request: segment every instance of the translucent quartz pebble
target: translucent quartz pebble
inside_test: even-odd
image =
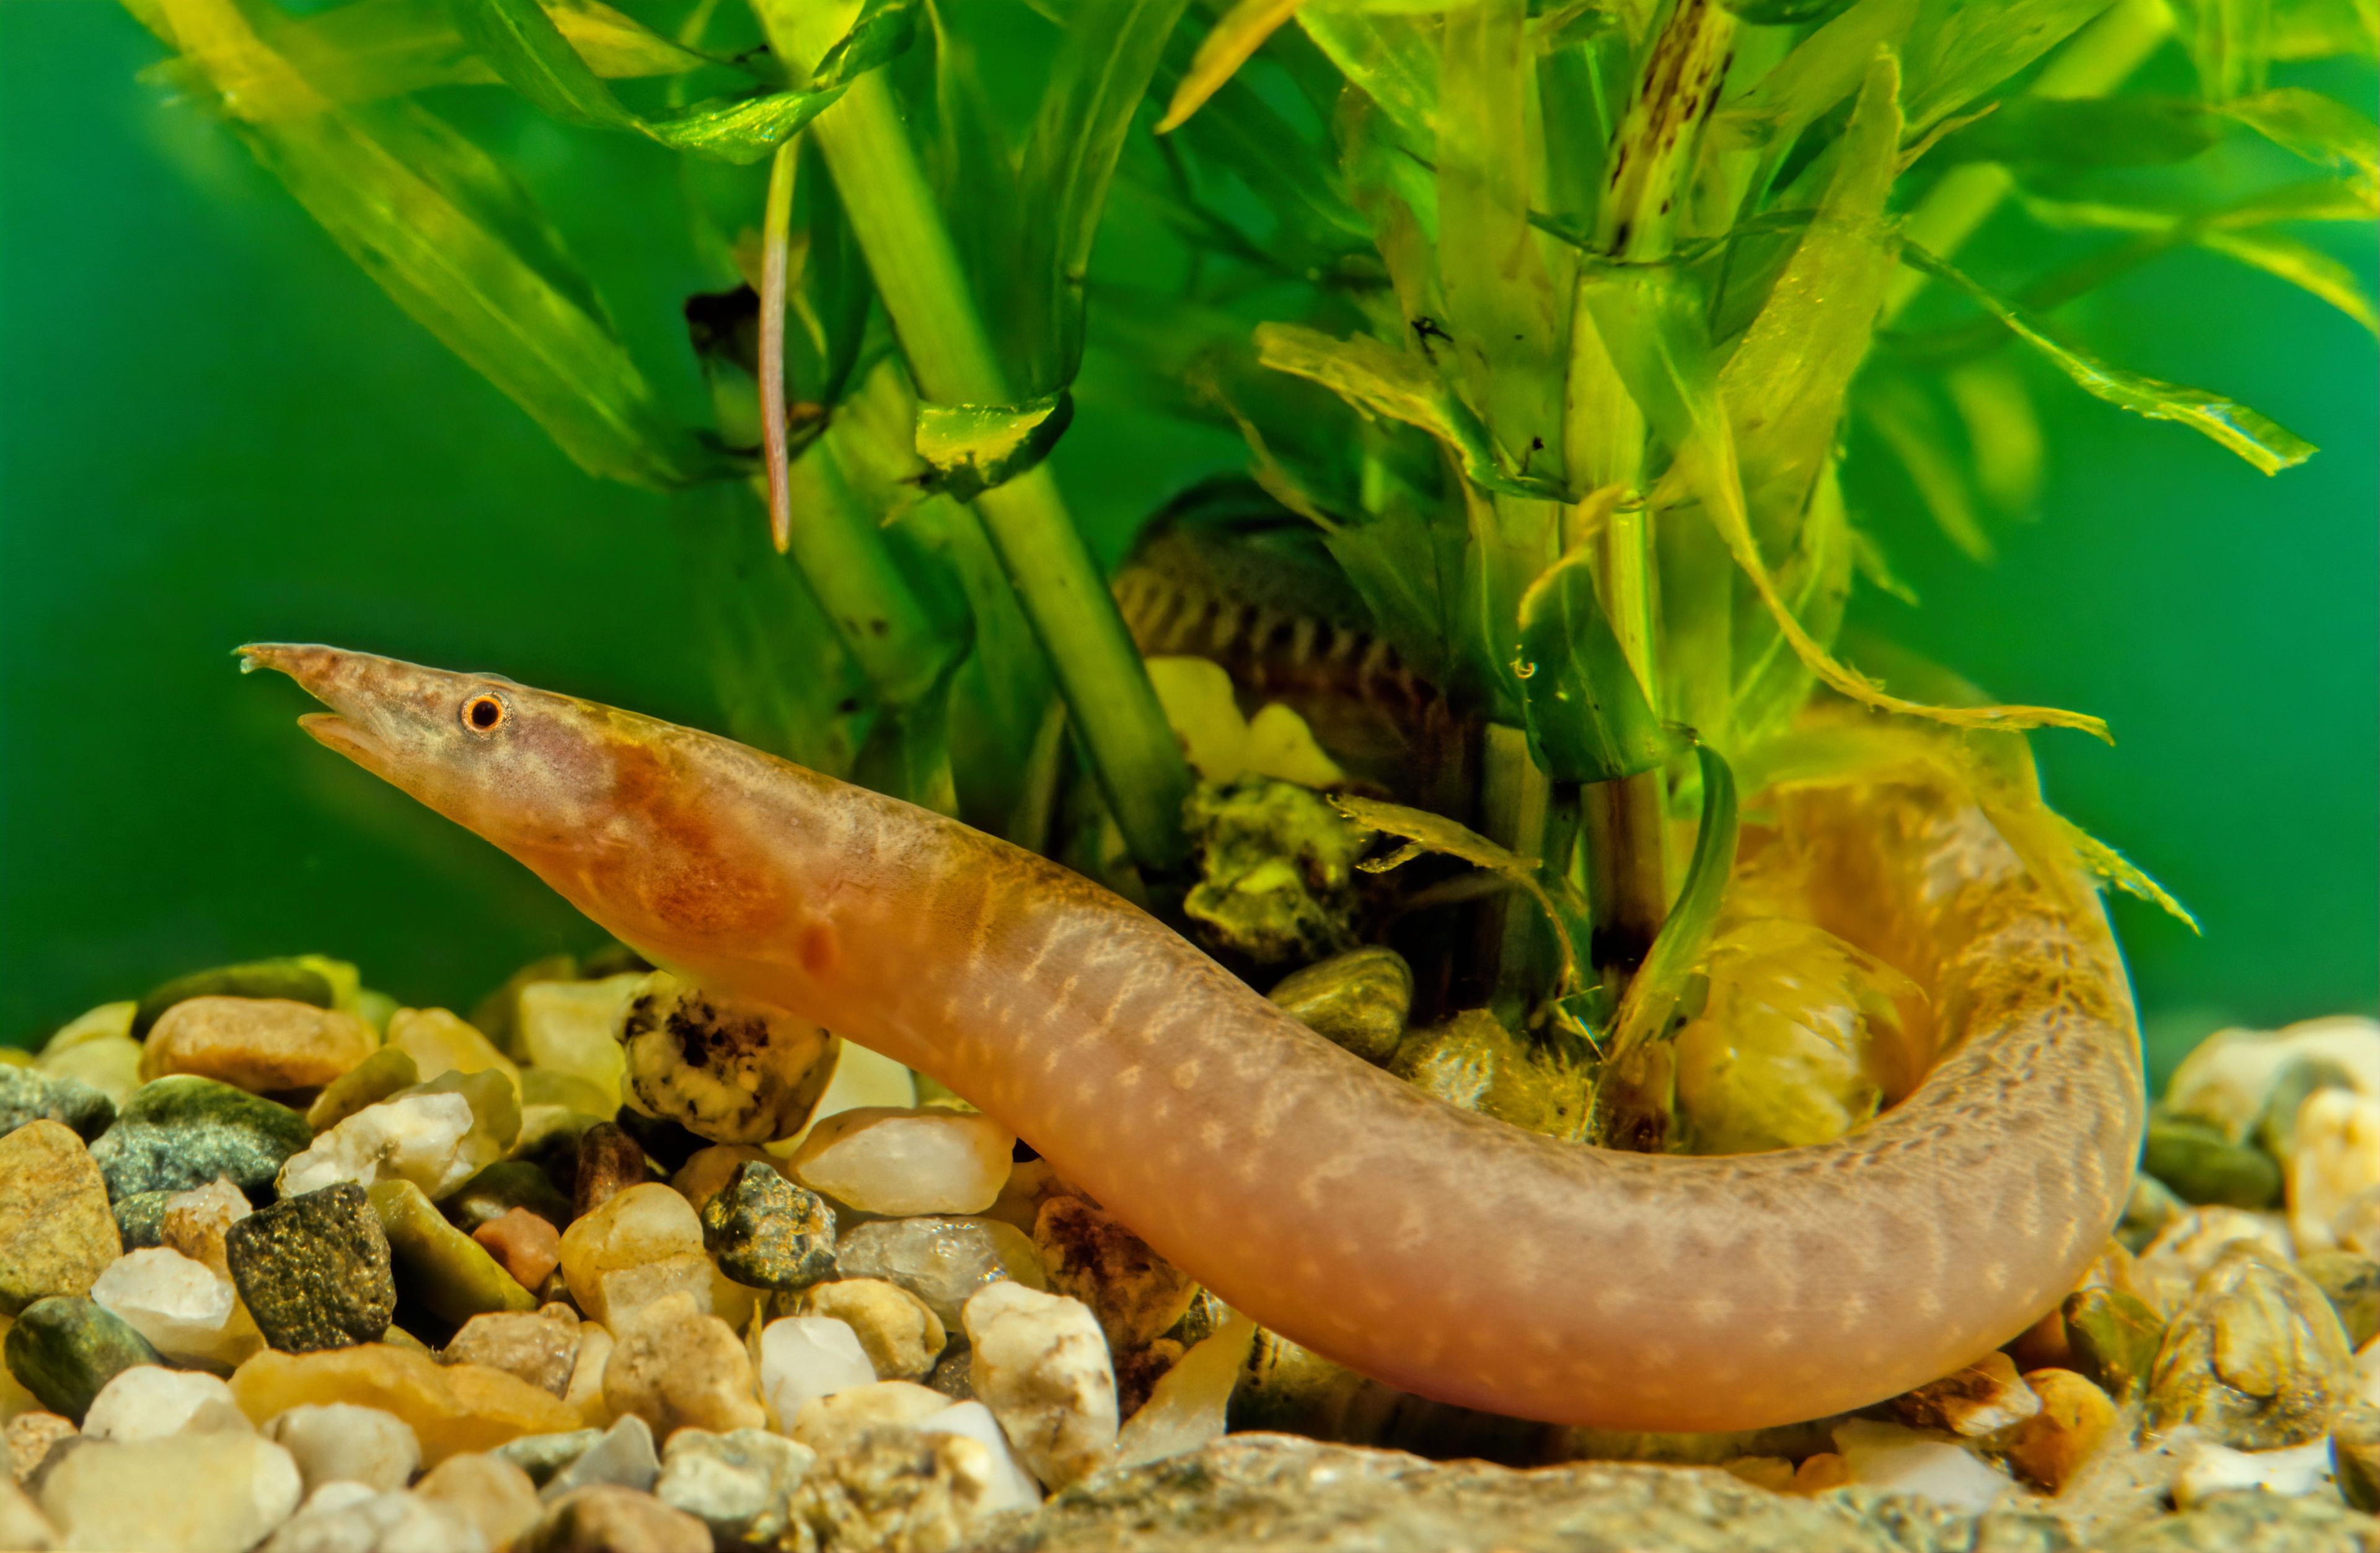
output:
[[[2221,1206],[2204,1206],[2189,1210],[2169,1223],[2137,1260],[2138,1277],[2153,1305],[2168,1315],[2179,1309],[2198,1278],[2209,1270],[2233,1242],[2244,1241],[2260,1246],[2283,1262],[2292,1255],[2292,1243],[2281,1217]]]
[[[941,1321],[918,1297],[891,1282],[870,1278],[847,1278],[816,1285],[801,1296],[795,1314],[835,1318],[847,1324],[861,1342],[878,1376],[888,1379],[921,1380],[930,1370],[947,1344],[948,1333]]]
[[[629,1102],[643,1114],[669,1119],[714,1143],[757,1144],[794,1135],[807,1122],[832,1081],[841,1042],[825,1030],[770,1005],[711,992],[657,970],[639,983],[620,1017]]]
[[[965,1307],[965,1327],[973,1352],[972,1384],[977,1396],[989,1406],[1036,1477],[1051,1488],[1063,1487],[1111,1461],[1118,1435],[1118,1402],[1109,1351],[1095,1316],[1082,1302],[1002,1281],[973,1294]]]
[[[792,1174],[806,1186],[862,1211],[898,1217],[932,1214],[975,1214],[993,1204],[1011,1170],[1015,1136],[991,1119],[978,1113],[938,1108],[908,1109],[870,1107],[849,1110],[818,1123],[791,1162]]]
[[[202,1373],[140,1364],[119,1373],[98,1393],[83,1420],[82,1434],[95,1439],[134,1440],[162,1437],[180,1431],[202,1409],[214,1402],[231,1409],[241,1428],[247,1422],[237,1414],[229,1388],[219,1377]]]
[[[865,1433],[888,1426],[911,1426],[947,1409],[952,1403],[944,1395],[911,1382],[887,1380],[844,1389],[806,1403],[792,1419],[789,1431],[794,1438],[827,1459],[837,1455]]]
[[[2294,1498],[2323,1492],[2331,1483],[2333,1466],[2328,1440],[2317,1439],[2297,1447],[2256,1451],[2238,1450],[2204,1439],[2188,1443],[2171,1489],[2176,1507],[2187,1510],[2217,1495],[2248,1491]]]
[[[310,1500],[266,1541],[257,1553],[487,1553],[490,1545],[478,1528],[438,1503],[398,1490],[362,1494],[359,1498],[342,1492],[319,1503]]]
[[[1853,1484],[1917,1497],[1959,1509],[1980,1511],[1991,1506],[2014,1486],[2012,1481],[1963,1447],[1944,1437],[1882,1422],[1854,1418],[1834,1428],[1833,1437]]]
[[[299,1355],[266,1351],[245,1363],[231,1379],[232,1390],[250,1420],[267,1420],[301,1403],[346,1401],[382,1409],[412,1426],[426,1463],[433,1464],[458,1451],[484,1450],[522,1435],[557,1432],[579,1427],[579,1417],[553,1396],[512,1376],[469,1363],[441,1367],[430,1355],[385,1344],[367,1344]]]
[[[2291,1235],[2301,1256],[2335,1249],[2340,1243],[2337,1229],[2350,1206],[2365,1192],[2380,1186],[2380,1101],[2343,1090],[2326,1089],[2308,1094],[2297,1110],[2291,1147],[2285,1162],[2285,1186]]]
[[[144,1080],[186,1072],[217,1080],[257,1094],[323,1087],[362,1062],[382,1044],[370,1025],[354,1014],[282,998],[201,997],[181,1000],[165,1010],[147,1034],[141,1066]]]
[[[815,1461],[815,1453],[799,1443],[764,1430],[746,1428],[722,1433],[685,1427],[671,1436],[663,1449],[661,1474],[651,1490],[663,1504],[705,1522],[719,1541],[766,1546],[786,1528],[785,1505]]]
[[[549,1503],[580,1488],[599,1485],[610,1485],[642,1492],[650,1490],[660,1470],[653,1432],[642,1418],[624,1416],[552,1473],[539,1490],[540,1498]]]
[[[780,1430],[786,1430],[806,1403],[839,1391],[876,1383],[877,1377],[864,1347],[850,1327],[840,1320],[811,1316],[793,1316],[771,1322],[760,1332],[760,1391],[775,1414]]]
[[[300,1405],[283,1412],[265,1424],[263,1434],[290,1451],[310,1493],[334,1481],[358,1483],[376,1491],[405,1486],[419,1465],[422,1453],[412,1428],[403,1420],[382,1409],[336,1402]]]
[[[237,1302],[230,1278],[172,1250],[154,1248],[129,1253],[104,1269],[91,1289],[93,1301],[124,1320],[174,1363],[228,1371],[262,1346],[262,1338]]]
[[[1036,1290],[1046,1289],[1048,1280],[1041,1259],[1029,1238],[1011,1225],[989,1218],[920,1217],[882,1220],[857,1226],[839,1236],[837,1262],[844,1277],[879,1278],[893,1282],[919,1296],[949,1327],[957,1327],[964,1304],[978,1290],[996,1281],[1013,1281]]]
[[[601,1114],[608,1116],[619,1109],[625,1067],[625,1055],[616,1034],[626,1003],[644,980],[643,972],[628,972],[591,982],[558,981],[533,983],[519,989],[517,1010],[520,1049],[535,1068],[579,1079],[590,1085],[601,1100]]]
[[[1225,1434],[1229,1403],[1257,1333],[1254,1319],[1235,1313],[1218,1329],[1191,1347],[1156,1384],[1147,1401],[1123,1425],[1118,1440],[1118,1463],[1130,1466],[1191,1451]]]
[[[206,1185],[170,1196],[165,1204],[161,1225],[161,1244],[228,1278],[225,1237],[231,1226],[249,1216],[252,1210],[244,1194],[227,1180],[220,1179]]]
[[[419,1082],[434,1079],[451,1071],[472,1073],[493,1070],[504,1075],[517,1088],[519,1069],[475,1027],[444,1009],[398,1009],[390,1018],[386,1047],[403,1052],[414,1061]]]
[[[984,1446],[991,1460],[990,1483],[979,1508],[985,1512],[1037,1507],[1040,1501],[1039,1486],[1016,1454],[991,1412],[979,1401],[958,1402],[917,1421],[914,1426],[921,1433],[953,1435],[975,1440]]]
[[[154,1439],[120,1443],[97,1442],[71,1450],[43,1475],[37,1493],[42,1508],[67,1548],[140,1549],[144,1553],[213,1553],[253,1547],[286,1519],[301,1502],[301,1475],[287,1451],[249,1431],[195,1430]]]
[[[463,1185],[487,1159],[471,1162],[463,1148],[478,1121],[466,1096],[451,1093],[408,1094],[365,1107],[320,1136],[283,1166],[276,1184],[283,1196],[294,1196],[345,1180],[366,1186],[389,1179],[409,1180],[434,1200]]]
[[[542,1510],[533,1486],[521,1469],[487,1453],[453,1455],[425,1474],[412,1490],[416,1497],[443,1508],[477,1531],[489,1547],[504,1547],[536,1521]]]
[[[701,1222],[687,1201],[665,1183],[646,1182],[617,1192],[569,1226],[561,1241],[561,1266],[574,1299],[589,1317],[609,1324],[602,1281],[606,1274],[643,1267],[690,1254],[707,1263]]]
[[[766,1415],[756,1397],[748,1350],[730,1326],[698,1308],[693,1297],[682,1293],[669,1296],[640,1311],[632,1324],[618,1329],[616,1346],[604,1373],[604,1400],[615,1416],[637,1415],[663,1437],[687,1425],[717,1432],[766,1426]]]
[[[1844,1133],[1914,1087],[1930,1058],[1930,1025],[1922,994],[1907,977],[1815,925],[1779,917],[1724,923],[1706,954],[1707,1000],[1675,1037],[1678,1107],[1686,1143],[1694,1152],[1707,1154],[1751,1152],[1825,1142]]]

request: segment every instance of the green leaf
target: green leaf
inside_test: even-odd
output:
[[[1674,735],[1658,720],[1597,598],[1594,576],[1584,553],[1573,553],[1539,576],[1521,597],[1517,610],[1520,630],[1518,675],[1533,760],[1556,782],[1589,783],[1617,779],[1661,765],[1679,748]]]
[[[1425,18],[1322,6],[1308,6],[1298,12],[1299,26],[1354,87],[1364,92],[1389,119],[1411,148],[1426,150],[1435,145],[1439,92],[1438,78],[1439,56],[1434,26]]]
[[[2010,165],[2063,168],[2157,165],[2181,162],[2210,149],[2220,137],[2221,118],[2194,100],[2131,94],[2105,98],[2050,98],[2022,93],[2001,102],[1993,111],[1944,137],[1930,154],[1937,163],[1994,162]]]
[[[2209,102],[2223,103],[2262,89],[2269,71],[2273,0],[2195,0],[2190,7],[2192,53],[2200,77],[2202,91]]]
[[[1761,77],[1746,93],[1716,115],[1707,134],[1714,149],[1787,143],[1860,88],[1879,46],[1897,45],[1917,15],[1917,0],[1859,0],[1803,41],[1779,64]]]
[[[2156,906],[2203,937],[2203,928],[2193,914],[2160,884],[2111,846],[2095,838],[2064,815],[2047,810],[2048,819],[2071,848],[2078,862],[2093,874],[2112,886]]]
[[[1063,434],[1073,416],[1072,395],[1062,391],[1020,405],[1004,406],[918,404],[915,449],[927,465],[924,486],[964,503],[1039,464]]]
[[[1561,495],[1559,483],[1506,470],[1485,428],[1438,373],[1416,354],[1398,351],[1366,334],[1341,340],[1299,325],[1269,323],[1258,325],[1255,334],[1260,365],[1320,383],[1366,414],[1415,426],[1439,439],[1455,458],[1467,478],[1481,490],[1517,495],[1548,497]]]
[[[2380,128],[2369,117],[2338,100],[2301,88],[2281,88],[2226,103],[2223,113],[2284,149],[2309,161],[2354,171],[2366,182],[2380,175]]]
[[[2277,233],[2212,228],[2198,233],[2197,245],[2277,277],[2331,305],[2370,332],[2380,335],[2380,318],[2364,280],[2344,263],[2301,240]]]
[[[2006,0],[1999,4],[1977,4],[1971,0],[1924,0],[1902,54],[1904,86],[1902,103],[1910,134],[1920,134],[1978,99],[2069,38],[2108,8],[2113,0]]]
[[[1581,986],[1591,927],[1587,903],[1566,879],[1548,876],[1538,862],[1525,858],[1448,818],[1425,811],[1348,795],[1328,795],[1332,805],[1359,827],[1402,839],[1406,844],[1386,856],[1357,862],[1359,870],[1376,874],[1387,872],[1428,852],[1449,855],[1493,874],[1529,894],[1548,917],[1563,961],[1562,984],[1566,993]]]
[[[1844,8],[1849,0],[1721,0],[1727,9],[1742,22],[1761,26],[1799,26],[1827,20]]]
[[[2064,372],[2074,383],[2097,398],[2147,418],[2177,422],[2201,433],[2269,475],[2303,462],[2318,449],[2253,410],[2215,394],[2119,371],[2053,338],[2040,324],[1937,256],[1913,244],[1906,244],[1902,253],[1916,267],[1965,291],[2005,326]]]
[[[1245,63],[1276,30],[1292,18],[1305,0],[1235,0],[1230,10],[1219,18],[1199,45],[1195,56],[1172,94],[1167,109],[1156,127],[1156,133],[1166,135],[1190,118]]]
[[[1617,1017],[1609,1064],[1616,1068],[1629,1054],[1672,1033],[1679,1002],[1716,925],[1734,859],[1738,832],[1738,803],[1734,776],[1727,761],[1709,746],[1697,742],[1694,746],[1703,784],[1699,826],[1682,887],[1668,913],[1647,956],[1632,979]]]

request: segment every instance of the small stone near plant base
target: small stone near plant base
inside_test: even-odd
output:
[[[980,1113],[935,1108],[862,1107],[829,1116],[816,1124],[790,1163],[792,1173],[808,1187],[864,1211],[892,1216],[979,1213],[995,1203],[1013,1165],[1014,1135],[992,1119]]]
[[[47,1553],[56,1546],[56,1534],[30,1494],[12,1477],[0,1474],[0,1547],[19,1553]]]
[[[241,1428],[249,1425],[237,1412],[231,1391],[222,1379],[209,1374],[139,1364],[117,1374],[94,1398],[83,1419],[83,1433],[93,1439],[133,1440],[161,1437],[179,1432],[203,1407],[220,1403]]]
[[[11,1477],[19,1482],[29,1480],[58,1441],[76,1437],[79,1432],[72,1420],[50,1412],[36,1410],[18,1414],[8,1420],[3,1431]]]
[[[368,1190],[369,1204],[389,1244],[396,1287],[407,1302],[446,1321],[459,1323],[487,1312],[528,1313],[536,1309],[536,1296],[509,1275],[478,1242],[447,1222],[412,1180],[378,1181]]]
[[[2069,1295],[2062,1306],[2074,1368],[2119,1401],[2128,1400],[2144,1389],[2166,1331],[2166,1322],[2138,1298],[2117,1290],[2093,1287]]]
[[[46,1295],[87,1295],[95,1278],[122,1251],[118,1229],[109,1207],[105,1183],[79,1135],[62,1122],[37,1119],[0,1137],[0,1315],[14,1315]]]
[[[588,1216],[617,1193],[650,1180],[644,1148],[614,1122],[604,1121],[588,1129],[578,1136],[573,1202],[573,1220]]]
[[[747,1286],[791,1293],[807,1289],[836,1274],[835,1227],[833,1213],[817,1192],[787,1181],[770,1163],[747,1160],[700,1210],[704,1242],[724,1276]]]
[[[941,1553],[965,1547],[994,1486],[989,1452],[978,1441],[958,1435],[894,1427],[870,1430],[836,1455],[820,1460],[807,1476],[792,1502],[792,1519],[823,1547],[906,1549],[920,1553]]]
[[[630,1416],[621,1418],[558,1469],[540,1486],[540,1498],[550,1503],[583,1487],[605,1484],[641,1492],[650,1491],[660,1471],[653,1433],[641,1418]]]
[[[91,1300],[129,1324],[170,1363],[228,1371],[262,1345],[262,1339],[240,1305],[229,1278],[174,1251],[160,1247],[131,1252],[110,1265],[91,1286]]]
[[[0,1067],[0,1138],[37,1119],[61,1123],[87,1142],[102,1134],[115,1119],[115,1106],[105,1093],[76,1078],[48,1075],[30,1068]]]
[[[650,1495],[612,1486],[600,1485],[580,1489],[550,1506],[542,1517],[515,1543],[511,1553],[712,1553],[711,1535],[704,1522],[667,1507]]]
[[[560,1266],[561,1232],[549,1220],[524,1208],[516,1207],[470,1231],[471,1239],[490,1253],[514,1280],[531,1290],[541,1286]]]
[[[2049,1369],[2029,1372],[2023,1379],[2041,1403],[2039,1411],[2018,1426],[2006,1443],[2007,1458],[2020,1474],[2046,1492],[2058,1494],[2097,1452],[2119,1435],[2120,1421],[2117,1405],[2103,1389],[2071,1370]]]
[[[848,1229],[838,1235],[835,1258],[844,1278],[876,1278],[893,1282],[919,1296],[952,1330],[960,1328],[962,1309],[972,1295],[989,1284],[1009,1280],[1037,1290],[1048,1287],[1043,1261],[1029,1237],[1010,1225],[989,1218],[921,1217],[879,1220]]]
[[[520,1468],[485,1452],[451,1456],[423,1476],[411,1491],[421,1499],[437,1505],[476,1529],[490,1548],[502,1548],[537,1521],[543,1509],[531,1484]]]
[[[604,1373],[604,1400],[616,1415],[639,1415],[664,1437],[679,1427],[691,1426],[723,1433],[735,1428],[766,1426],[766,1415],[754,1395],[754,1380],[747,1348],[726,1323],[701,1311],[690,1296],[676,1293],[646,1307],[632,1324],[615,1333],[616,1346]]]
[[[1995,1351],[1962,1369],[1893,1400],[1889,1407],[1896,1419],[1916,1427],[1944,1429],[1968,1438],[1983,1438],[2038,1414],[2043,1404],[2019,1375],[2008,1354]]]
[[[489,1546],[477,1527],[435,1504],[400,1490],[374,1493],[358,1489],[356,1495],[340,1494],[318,1503],[310,1500],[263,1544],[257,1553],[489,1553]]]
[[[722,1433],[685,1427],[672,1436],[664,1447],[660,1475],[651,1491],[663,1504],[705,1522],[716,1538],[759,1545],[772,1541],[786,1528],[785,1505],[817,1458],[808,1447],[766,1430],[747,1428]]]
[[[946,1410],[951,1402],[939,1393],[905,1381],[882,1381],[837,1392],[805,1404],[784,1425],[790,1436],[823,1457],[833,1457],[868,1431],[883,1427],[914,1425]]]
[[[159,1365],[162,1357],[133,1327],[86,1297],[55,1296],[36,1302],[18,1315],[5,1339],[6,1364],[15,1378],[48,1410],[79,1422],[104,1386],[120,1373],[136,1365]]]
[[[849,1278],[816,1285],[801,1297],[795,1314],[838,1319],[849,1326],[861,1343],[878,1377],[886,1379],[921,1380],[929,1374],[949,1340],[943,1323],[921,1299],[894,1284],[873,1278]]]
[[[285,1450],[249,1431],[203,1430],[129,1443],[96,1442],[80,1445],[44,1472],[36,1497],[67,1548],[140,1549],[141,1553],[224,1553],[253,1547],[291,1514],[301,1500],[300,1474]]]
[[[805,1404],[845,1389],[873,1384],[878,1378],[861,1342],[847,1323],[832,1318],[793,1316],[769,1323],[760,1335],[759,1388],[776,1415],[781,1428],[788,1426]]]
[[[1957,1508],[1977,1510],[1988,1508],[2014,1486],[2010,1479],[1993,1469],[1970,1451],[1941,1436],[1924,1433],[1891,1424],[1854,1419],[1837,1426],[1832,1434],[1852,1484],[1913,1496]]]
[[[534,1486],[540,1488],[552,1481],[553,1477],[603,1437],[604,1429],[589,1427],[565,1432],[524,1436],[497,1446],[488,1454],[522,1470]]]
[[[1097,1316],[1112,1351],[1123,1352],[1145,1346],[1179,1320],[1196,1292],[1196,1285],[1116,1219],[1079,1197],[1053,1196],[1043,1203],[1033,1228],[1034,1241],[1044,1258],[1050,1290],[1084,1302]]]
[[[243,1301],[270,1346],[298,1354],[377,1341],[389,1324],[396,1302],[389,1243],[364,1190],[351,1181],[343,1181],[273,1204],[239,1221],[225,1232],[226,1259]]]
[[[971,1439],[985,1447],[990,1467],[987,1488],[978,1507],[985,1513],[1033,1508],[1041,1501],[1039,1489],[989,1409],[978,1401],[956,1403],[917,1422],[914,1426],[920,1434],[946,1434]]]
[[[2318,1439],[2326,1432],[2331,1414],[2354,1390],[2353,1359],[2329,1303],[2309,1281],[2256,1245],[2235,1242],[2197,1282],[2188,1302],[2177,1315],[2156,1360],[2148,1392],[2147,1422],[2160,1432],[2192,1424],[2216,1442],[2250,1451],[2277,1449]]]
[[[538,1313],[487,1313],[470,1317],[440,1353],[441,1363],[479,1364],[511,1374],[560,1398],[566,1395],[581,1340],[579,1325]]]
[[[227,1180],[220,1180],[167,1198],[161,1226],[161,1244],[227,1278],[230,1273],[224,1240],[231,1226],[249,1217],[253,1210],[243,1193]]]
[[[141,1076],[149,1081],[173,1074],[191,1074],[217,1080],[257,1094],[322,1088],[358,1065],[382,1045],[379,1036],[366,1021],[353,1014],[285,999],[205,997],[177,1002],[158,1020],[145,1040]]]
[[[285,1160],[307,1146],[312,1135],[303,1117],[287,1107],[213,1080],[182,1074],[144,1084],[120,1108],[115,1123],[90,1148],[113,1200],[149,1191],[186,1192],[224,1177],[242,1192],[254,1192],[271,1183]]]
[[[2325,1251],[2301,1257],[2297,1265],[2298,1271],[2324,1292],[2337,1315],[2351,1349],[2360,1349],[2380,1332],[2380,1262],[2350,1251]]]
[[[1373,1065],[1385,1065],[1393,1055],[1405,1029],[1413,995],[1412,972],[1401,954],[1383,946],[1366,946],[1298,970],[1275,984],[1269,996],[1271,1001],[1331,1041]]]
[[[403,1420],[381,1409],[341,1402],[299,1405],[281,1412],[267,1423],[262,1433],[292,1453],[310,1493],[331,1482],[356,1482],[376,1491],[404,1487],[421,1463],[421,1449],[412,1428]]]
[[[971,1297],[965,1309],[965,1327],[974,1353],[973,1384],[977,1396],[989,1406],[1037,1478],[1052,1488],[1063,1487],[1106,1464],[1112,1456],[1118,1431],[1117,1401],[1109,1353],[1096,1319],[1081,1302],[1009,1283],[995,1283]]]
[[[243,1411],[253,1420],[268,1419],[302,1403],[351,1402],[392,1412],[413,1428],[426,1464],[433,1464],[456,1452],[485,1450],[522,1435],[556,1432],[579,1426],[577,1415],[547,1392],[504,1373],[471,1364],[442,1366],[427,1354],[381,1343],[302,1354],[265,1351],[244,1363],[230,1381]]]
[[[306,1120],[314,1133],[322,1134],[371,1106],[383,1102],[419,1082],[421,1075],[412,1057],[401,1050],[383,1046],[324,1088],[306,1112]]]

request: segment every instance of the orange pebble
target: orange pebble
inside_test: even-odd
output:
[[[546,1219],[517,1205],[475,1230],[472,1238],[488,1251],[522,1287],[534,1290],[540,1286],[560,1263],[561,1233]]]
[[[1805,1495],[1814,1494],[1846,1486],[1850,1481],[1847,1464],[1843,1457],[1834,1452],[1819,1452],[1803,1460],[1795,1473],[1791,1491]]]

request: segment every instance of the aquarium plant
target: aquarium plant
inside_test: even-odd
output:
[[[2273,475],[2315,450],[2245,404],[2127,370],[2090,344],[2093,293],[2177,249],[2205,250],[2313,294],[2369,331],[2373,304],[2316,224],[2368,224],[2376,209],[2374,122],[2319,86],[2324,62],[2373,56],[2369,0],[370,0],[285,9],[267,0],[126,0],[169,53],[152,73],[188,110],[214,113],[384,290],[597,474],[674,493],[703,630],[736,737],[1056,855],[1160,911],[1261,984],[1372,939],[1407,947],[1433,1036],[1380,1047],[1415,1082],[1542,1131],[1652,1147],[1737,1150],[1830,1137],[1875,1109],[1901,984],[1863,960],[1855,1040],[1828,1076],[1762,1061],[1746,1015],[1722,1083],[1679,1033],[1725,1014],[1730,965],[1814,963],[1848,948],[1762,936],[1756,838],[1771,788],[1917,768],[1971,796],[2045,877],[2081,869],[2182,913],[2146,874],[2043,804],[2024,739],[2108,735],[2088,712],[1995,703],[1948,671],[1842,631],[1852,589],[1900,592],[1878,515],[1920,509],[1978,561],[2036,499],[2044,421],[2083,394],[2204,437]],[[530,183],[456,124],[505,125],[493,93],[552,124],[540,154],[674,180],[706,284],[669,320],[614,321],[604,283],[540,214]],[[1075,422],[1151,415],[1239,445],[1156,513],[1075,510],[1045,460]],[[672,399],[665,336],[699,361],[708,414]],[[1139,550],[1111,581],[1086,540],[1146,526]]]

